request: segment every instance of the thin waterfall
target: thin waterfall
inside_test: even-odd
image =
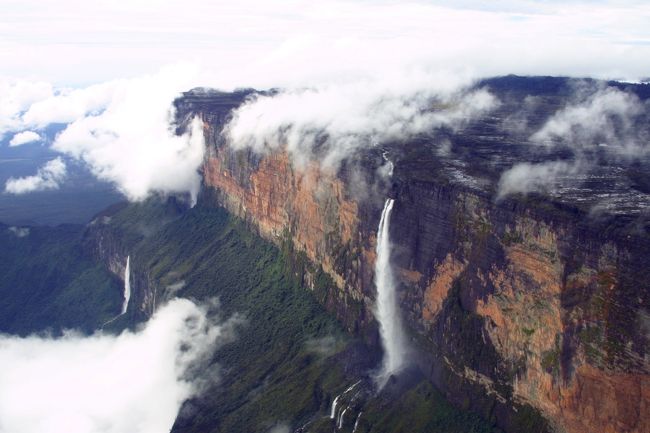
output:
[[[377,234],[375,273],[375,283],[377,290],[377,298],[375,314],[380,326],[380,335],[384,350],[384,356],[381,370],[376,378],[379,387],[383,387],[390,375],[396,372],[404,365],[405,357],[405,342],[396,292],[396,286],[390,261],[390,253],[391,249],[389,236],[390,222],[390,217],[394,202],[394,199],[387,199],[382,212]]]
[[[341,413],[338,421],[337,428],[338,429],[340,430],[343,427],[344,417],[346,413],[349,409],[349,407],[348,405]]]
[[[363,413],[361,410],[358,415],[355,422],[352,432],[353,433],[355,433],[357,430],[359,425],[359,421]]]
[[[332,404],[330,417],[331,419],[335,419],[336,413],[336,408],[338,400],[339,399],[341,395],[339,395],[335,397]]]
[[[120,314],[122,315],[126,313],[131,294],[130,275],[130,256],[127,256],[126,267],[125,265],[124,282],[124,298],[121,312]]]
[[[361,379],[349,387],[344,391],[340,394],[335,397],[332,404],[330,418],[335,420],[336,416],[336,410],[337,404],[340,398],[355,389],[355,387],[361,383]]]
[[[126,313],[131,295],[130,274],[130,256],[127,256],[127,259],[124,272],[124,283],[123,302],[120,314],[119,314],[107,321],[102,324],[102,328],[107,325],[113,322],[118,318]]]

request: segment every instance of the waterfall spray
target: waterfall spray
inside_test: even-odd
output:
[[[405,340],[402,327],[396,291],[396,286],[390,261],[390,242],[389,237],[390,217],[394,202],[394,199],[387,199],[383,209],[377,233],[377,238],[375,272],[375,283],[377,290],[377,300],[375,314],[380,326],[380,334],[385,353],[382,363],[382,367],[376,378],[379,388],[383,387],[390,375],[396,372],[404,365],[405,353]]]
[[[131,294],[130,277],[130,256],[127,256],[126,267],[125,265],[124,284],[124,299],[121,312],[121,315],[125,314],[127,310]]]

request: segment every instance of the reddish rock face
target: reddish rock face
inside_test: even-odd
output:
[[[315,162],[300,170],[294,170],[286,151],[264,156],[257,166],[248,173],[239,175],[247,176],[245,182],[238,181],[237,174],[230,171],[218,155],[206,159],[204,167],[205,184],[220,191],[221,203],[233,213],[253,223],[264,237],[280,243],[286,235],[297,250],[305,253],[312,262],[319,263],[334,280],[339,288],[344,289],[346,285],[345,277],[336,270],[334,262],[335,248],[353,243],[358,243],[358,225],[359,219],[357,203],[346,197],[344,184],[332,174],[321,172]]]
[[[466,402],[469,390],[482,390],[482,395],[469,399],[468,407],[495,418],[497,424],[514,433],[519,425],[513,407],[531,406],[548,420],[552,431],[575,433],[644,433],[650,431],[650,361],[648,356],[649,292],[648,245],[637,239],[604,236],[596,230],[581,225],[579,216],[508,203],[495,204],[489,196],[451,185],[411,180],[397,163],[392,194],[396,199],[392,225],[393,259],[399,278],[402,309],[415,347],[423,354],[432,378],[456,402]],[[213,140],[220,125],[205,124],[210,148],[203,167],[205,188],[229,211],[245,219],[265,237],[281,246],[289,242],[293,256],[305,256],[311,266],[299,268],[306,286],[314,291],[320,270],[335,282],[321,299],[354,332],[372,336],[374,295],[373,276],[375,233],[381,204],[354,196],[350,178],[333,171],[323,171],[315,161],[297,168],[288,154],[281,150],[258,156],[247,150],[236,151]]]
[[[446,187],[435,187],[411,184],[399,194],[393,226],[407,228],[395,239],[398,244],[396,262],[410,272],[418,272],[423,276],[416,284],[404,278],[405,311],[409,312],[409,323],[425,335],[453,371],[482,386],[487,394],[498,395],[497,399],[528,404],[542,412],[555,430],[577,433],[598,431],[640,433],[647,430],[650,421],[648,385],[650,366],[645,350],[648,336],[645,322],[648,293],[648,245],[637,239],[604,238],[597,232],[583,227],[570,216],[550,215],[535,209],[504,209],[478,194]],[[441,337],[441,332],[456,333],[459,338],[470,338],[465,344],[483,344],[494,349],[493,357],[475,351],[469,357],[452,337]],[[472,317],[482,326],[472,342],[469,326],[451,326],[450,322],[465,321]],[[459,315],[449,306],[452,297],[465,313]],[[422,238],[431,240],[423,245]]]
[[[556,415],[565,421],[569,431],[584,431],[589,427],[605,433],[628,432],[641,432],[650,431],[650,419],[648,415],[650,398],[650,381],[648,375],[611,372],[605,372],[588,364],[583,364],[578,369],[573,381],[565,387],[558,388],[554,395],[548,396],[559,408]]]
[[[316,163],[310,163],[299,169],[295,169],[287,152],[271,153],[260,158],[245,151],[234,151],[227,147],[214,148],[205,160],[203,168],[205,185],[215,191],[218,202],[232,213],[247,221],[263,236],[281,246],[288,242],[297,262],[299,254],[305,256],[311,265],[296,270],[301,276],[306,286],[314,290],[318,272],[322,272],[332,280],[334,286],[328,287],[321,300],[338,315],[342,322],[353,332],[369,328],[368,321],[372,321],[372,271],[374,264],[374,234],[361,232],[359,205],[351,197],[343,181],[333,172],[322,171]]]

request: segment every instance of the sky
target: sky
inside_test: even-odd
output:
[[[476,75],[513,74],[563,74],[628,79],[647,77],[650,54],[650,4],[642,1],[438,1],[273,1],[251,0],[232,1],[164,0],[97,1],[87,2],[72,0],[3,0],[0,21],[0,60],[2,75],[41,79],[59,86],[77,86],[151,73],[172,62],[199,64],[219,87],[293,85],[370,73],[378,68],[409,66],[452,69]]]
[[[68,125],[50,144],[60,155],[82,162],[98,179],[109,182],[129,200],[142,200],[154,192],[186,193],[195,201],[200,183],[197,171],[203,157],[203,143],[198,123],[183,137],[174,136],[169,126],[171,101],[183,91],[200,85],[227,90],[242,87],[285,89],[274,101],[263,98],[241,109],[228,129],[234,146],[273,145],[278,131],[292,125],[288,146],[298,162],[306,158],[312,130],[325,127],[336,140],[325,162],[334,166],[355,147],[415,133],[430,127],[452,125],[499,104],[485,95],[465,95],[458,91],[477,78],[514,73],[522,75],[562,75],[638,81],[650,76],[650,4],[642,1],[440,1],[282,1],[242,0],[237,2],[186,0],[79,1],[75,0],[3,0],[0,28],[0,134],[12,147],[41,141],[43,127],[56,122]],[[28,177],[8,180],[4,194],[22,194],[45,189],[57,189],[66,178],[66,165],[52,159]],[[416,115],[433,96],[469,109],[425,118]]]

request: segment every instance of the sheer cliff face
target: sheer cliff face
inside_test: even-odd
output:
[[[543,199],[494,201],[494,191],[479,189],[436,176],[426,179],[410,163],[408,154],[396,152],[393,180],[387,182],[377,174],[377,156],[371,151],[350,168],[333,172],[321,170],[316,161],[298,168],[286,152],[278,151],[260,155],[247,150],[234,151],[220,137],[223,116],[204,106],[186,105],[203,118],[209,147],[204,164],[204,201],[214,201],[249,222],[260,233],[291,253],[305,284],[352,331],[372,341],[377,336],[372,311],[374,303],[373,274],[375,233],[383,200],[358,192],[355,183],[361,178],[367,188],[396,198],[391,225],[394,266],[399,277],[402,312],[422,368],[456,403],[484,414],[511,432],[537,424],[536,411],[548,420],[551,430],[572,432],[650,432],[650,358],[647,351],[650,326],[650,245],[647,231],[629,229],[629,220],[592,221],[583,211]]]
[[[650,429],[650,381],[647,351],[648,247],[640,238],[613,239],[579,223],[580,216],[556,210],[543,210],[514,205],[494,205],[481,195],[451,188],[414,183],[403,185],[398,194],[400,201],[394,216],[394,239],[401,244],[394,259],[402,269],[404,306],[409,322],[435,352],[443,354],[444,361],[451,370],[471,381],[479,382],[499,400],[527,403],[540,410],[557,430],[573,432],[641,432]]]
[[[312,163],[298,169],[294,167],[287,152],[279,152],[261,156],[255,155],[248,151],[234,151],[226,146],[212,148],[205,160],[204,167],[204,183],[216,197],[218,203],[234,214],[248,221],[265,237],[274,241],[280,246],[289,244],[296,260],[305,257],[312,266],[299,265],[296,271],[301,273],[306,286],[314,290],[319,272],[323,272],[333,281],[322,295],[324,301],[334,310],[351,331],[368,327],[368,321],[372,316],[368,308],[372,303],[372,283],[374,260],[374,236],[371,240],[362,223],[360,203],[348,194],[346,183],[337,177],[336,173],[321,171],[316,163]],[[358,310],[361,305],[365,311]]]

